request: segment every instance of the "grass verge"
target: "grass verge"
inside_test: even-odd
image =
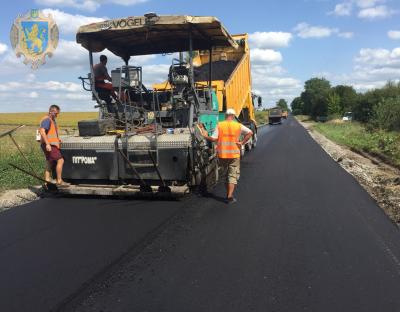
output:
[[[324,123],[316,123],[313,128],[331,140],[339,144],[347,146],[354,150],[368,153],[381,159],[387,163],[388,163],[400,168],[400,132],[387,132],[382,130],[368,131],[362,124],[355,122],[343,122],[335,120]]]
[[[268,111],[256,111],[255,114],[255,118],[258,125],[262,125],[263,124],[268,123]]]
[[[24,159],[19,153],[16,147],[8,136],[7,136],[0,139],[0,192],[11,189],[26,188],[30,186],[41,184],[41,182],[36,179],[25,174],[11,167],[9,162],[29,171],[32,171]],[[36,127],[24,127],[13,134],[14,138],[17,142],[24,154],[32,165],[35,173],[41,177],[43,176],[45,163],[43,154],[40,148],[39,143],[35,141],[35,137]],[[0,125],[0,133],[2,133],[12,129],[13,126]]]

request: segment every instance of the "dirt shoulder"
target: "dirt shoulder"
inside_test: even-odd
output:
[[[303,122],[299,121],[302,126],[307,129],[312,138],[336,161],[348,172],[355,177],[358,181],[376,201],[379,205],[393,221],[400,225],[400,170],[384,163],[378,159],[366,154],[362,155],[352,151],[347,147],[339,145],[328,139],[325,136],[313,129],[313,123]]]

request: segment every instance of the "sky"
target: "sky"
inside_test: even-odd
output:
[[[148,12],[155,12],[160,15],[186,15],[215,16],[221,21],[231,34],[248,33],[250,42],[253,90],[263,97],[263,107],[272,107],[281,98],[290,102],[302,92],[306,80],[315,77],[325,77],[333,85],[344,84],[354,86],[359,93],[382,86],[388,81],[400,81],[400,0],[249,0],[237,2],[222,0],[183,1],[179,0],[36,0],[25,1],[16,0],[3,3],[0,15],[0,112],[25,112],[46,111],[49,105],[58,104],[63,111],[92,111],[94,106],[89,92],[83,90],[78,77],[89,73],[88,52],[75,42],[75,36],[78,26],[108,19],[142,15]],[[51,14],[59,27],[59,44],[52,58],[47,58],[46,63],[35,70],[23,63],[23,58],[17,58],[10,45],[9,32],[16,17],[34,8],[42,10],[46,15]],[[165,81],[172,57],[168,55],[133,57],[129,63],[143,67],[144,83],[150,87],[152,83]],[[108,71],[121,65],[121,60],[106,52],[109,57]]]

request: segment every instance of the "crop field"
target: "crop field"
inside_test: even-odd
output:
[[[19,125],[34,126],[38,126],[40,121],[42,117],[48,113],[42,112],[35,112],[33,113],[0,113],[0,125]],[[97,118],[98,114],[97,112],[62,112],[62,110],[57,119],[58,127],[77,127],[77,123],[79,120],[92,119]]]

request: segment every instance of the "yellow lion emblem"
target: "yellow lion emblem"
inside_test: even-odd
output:
[[[50,14],[46,15],[41,11],[33,8],[24,15],[20,15],[15,19],[11,29],[10,36],[11,45],[17,57],[24,56],[24,64],[31,64],[32,69],[37,69],[39,65],[45,64],[46,56],[51,57],[58,44],[59,30],[53,18]]]
[[[39,54],[43,52],[43,44],[44,36],[46,31],[44,28],[41,32],[39,37],[39,28],[37,24],[33,24],[33,25],[30,31],[29,32],[29,28],[24,28],[24,32],[25,36],[23,39],[26,50],[28,50],[30,54]],[[27,41],[31,42],[30,43],[30,47],[28,47]],[[37,51],[35,51],[35,48],[37,48]]]

